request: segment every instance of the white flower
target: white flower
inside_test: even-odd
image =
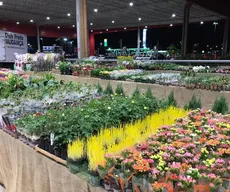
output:
[[[111,110],[111,107],[108,107],[108,110]]]

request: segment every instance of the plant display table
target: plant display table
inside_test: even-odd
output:
[[[7,134],[0,130],[0,144],[1,148],[0,153],[0,184],[4,185],[7,192],[103,192],[103,189],[99,188],[93,188],[83,180],[76,176],[70,173],[67,168],[59,164],[36,152],[31,148]]]

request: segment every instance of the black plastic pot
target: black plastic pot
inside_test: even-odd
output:
[[[50,141],[46,139],[45,142],[44,150],[47,151],[49,151],[50,143]]]
[[[63,147],[62,149],[61,147],[61,158],[64,160],[68,159],[67,158],[67,147]]]
[[[49,153],[54,154],[54,149],[52,145],[49,145]]]
[[[61,157],[61,150],[57,148],[55,149],[54,150],[54,155],[58,157]]]
[[[44,137],[41,137],[39,141],[39,146],[38,144],[39,148],[44,149],[45,149],[45,142]]]

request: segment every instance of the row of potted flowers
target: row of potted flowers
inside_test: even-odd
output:
[[[161,127],[156,134],[149,137],[146,141],[137,143],[134,147],[125,149],[119,154],[109,154],[105,155],[106,161],[106,165],[97,167],[104,185],[106,190],[121,191],[156,191],[160,192],[166,190],[181,191],[206,190],[215,190],[220,191],[229,189],[230,157],[229,135],[230,131],[230,120],[229,116],[223,116],[210,111],[201,110],[199,109],[189,113],[187,117],[177,119],[174,125]]]

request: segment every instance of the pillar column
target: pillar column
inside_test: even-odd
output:
[[[222,56],[226,56],[227,54],[228,49],[228,45],[229,31],[229,18],[227,18],[225,22],[224,32],[223,43],[223,47]]]
[[[40,53],[41,50],[40,39],[40,33],[39,26],[37,26],[37,49]]]
[[[90,38],[90,46],[89,44],[90,48],[90,56],[94,56],[95,54],[95,37],[94,33],[90,33],[89,40]]]
[[[140,27],[138,27],[137,41],[137,56],[139,56],[140,52],[140,46],[141,38],[141,34]]]
[[[78,51],[78,58],[81,59],[89,56],[88,53],[88,37],[87,20],[87,0],[76,0],[76,19],[77,33]]]
[[[187,1],[186,0],[184,7],[184,15],[183,19],[182,34],[182,39],[181,50],[181,54],[182,56],[186,56],[187,52],[187,47],[188,31],[189,20],[190,12],[190,8],[192,4],[191,2]]]

